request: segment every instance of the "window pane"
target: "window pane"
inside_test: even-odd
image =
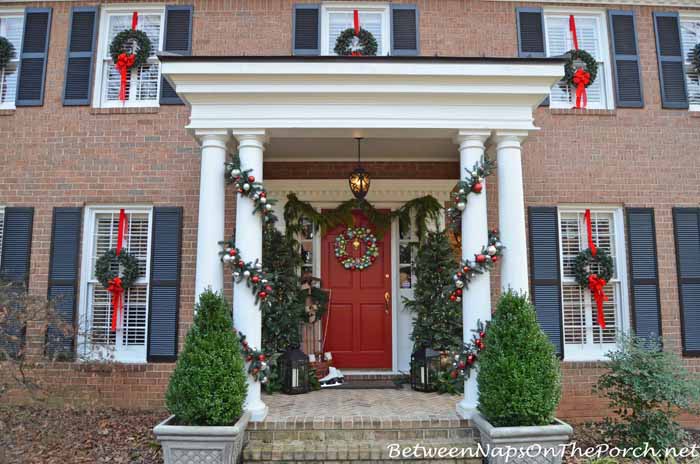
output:
[[[158,87],[160,74],[159,73],[159,63],[155,63],[150,65],[140,67],[137,71],[138,76],[137,85],[138,85],[136,99],[140,101],[147,100],[154,100],[158,98]]]
[[[345,29],[354,27],[353,12],[349,11],[347,12],[330,12],[328,16],[329,22],[329,53],[335,55],[334,50],[337,38]],[[382,46],[382,14],[378,12],[367,12],[359,11],[359,17],[360,27],[368,31],[373,34],[377,42],[378,52],[377,54],[381,54]]]
[[[16,64],[8,64],[0,73],[0,103],[11,103],[15,102],[17,78],[17,69]]]
[[[121,81],[121,76],[114,65],[109,62],[106,63],[105,76],[105,94],[104,99],[107,101],[115,101],[119,100],[119,96]],[[127,77],[126,86],[126,98],[129,99],[130,93],[132,73],[128,72],[126,76]]]
[[[146,278],[148,251],[149,217],[147,213],[139,213],[135,214],[127,214],[127,228],[124,239],[124,243],[127,251],[135,256],[139,262],[139,274],[141,278]],[[119,211],[108,213],[100,213],[96,215],[92,270],[94,279],[94,264],[106,251],[116,248],[118,231]]]
[[[563,320],[564,338],[565,344],[585,344],[585,331],[586,325],[584,296],[581,286],[568,284],[563,286],[562,290],[563,302]]]
[[[114,345],[117,333],[109,331],[111,327],[112,307],[110,294],[99,284],[91,284],[90,287],[92,295],[91,298],[92,317],[90,323],[90,338],[89,342],[94,345]]]
[[[578,215],[574,214],[562,214],[560,221],[560,235],[562,254],[562,260],[563,268],[562,277],[569,278],[574,278],[574,264],[576,256],[580,250],[579,225]]]
[[[617,326],[617,302],[619,301],[618,294],[618,284],[613,284],[609,283],[604,289],[606,295],[608,296],[609,301],[603,303],[603,309],[606,329],[601,331],[597,318],[597,306],[594,299],[592,303],[593,309],[593,342],[597,344],[600,343],[606,343],[608,344],[616,342]]]
[[[9,40],[14,46],[16,55],[14,60],[18,60],[21,49],[23,30],[23,17],[19,16],[20,17],[14,17],[0,18],[0,34]]]
[[[693,71],[691,63],[692,55],[692,51],[696,44],[700,43],[700,20],[688,21],[681,21],[681,33],[683,52],[685,58],[686,70],[686,82],[688,91],[689,103],[692,105],[700,105],[700,74]]]
[[[161,15],[157,14],[149,14],[145,15],[139,15],[137,29],[144,31],[149,38],[152,46],[151,55],[154,56],[160,48],[160,33]],[[106,58],[110,58],[109,53],[109,46],[116,35],[126,29],[131,29],[132,14],[125,14],[123,15],[111,15],[109,18],[109,36],[107,42],[108,46],[106,50]]]
[[[145,286],[131,287],[126,293],[124,299],[124,306],[122,328],[122,346],[142,346],[145,344],[147,317],[147,290]]]

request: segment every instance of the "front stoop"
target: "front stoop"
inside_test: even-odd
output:
[[[429,451],[441,448],[474,449],[478,441],[478,432],[469,421],[454,418],[432,417],[371,417],[363,416],[348,418],[315,418],[301,417],[252,424],[246,433],[249,442],[244,450],[244,462],[263,463],[296,463],[309,462],[338,464],[347,462],[372,463],[420,462],[480,464],[481,459],[460,457],[451,459],[426,459],[425,455],[395,458],[390,455],[388,444],[398,444],[401,449],[414,447],[417,443]]]

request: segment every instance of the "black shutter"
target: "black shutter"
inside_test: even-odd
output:
[[[49,326],[47,330],[47,338],[46,353],[50,358],[61,357],[71,357],[73,353],[73,334],[69,331],[74,328],[77,289],[78,285],[79,251],[81,235],[81,226],[82,208],[54,208],[53,219],[48,281],[48,299],[53,302],[57,316],[66,327]]]
[[[636,20],[634,11],[620,11],[610,10],[608,14],[611,34],[616,90],[616,107],[643,107],[643,100],[642,81],[636,27]]]
[[[39,106],[43,105],[45,82],[50,33],[51,17],[51,8],[27,8],[25,12],[22,48],[20,56],[19,74],[15,106]]]
[[[30,207],[9,207],[5,209],[4,220],[4,227],[2,247],[2,253],[0,257],[0,279],[7,281],[24,284],[25,288],[28,284],[30,266],[30,262],[34,209]]]
[[[182,55],[191,55],[192,49],[192,18],[193,6],[167,6],[166,11],[164,50],[166,52]],[[162,76],[161,86],[160,105],[177,105],[184,104],[168,81]]]
[[[637,336],[653,341],[661,337],[661,318],[656,239],[654,213],[653,208],[626,208],[627,224],[627,236],[631,276],[630,285],[634,324],[634,329]]]
[[[558,356],[563,356],[563,342],[559,248],[558,225],[558,213],[556,207],[528,207],[529,243],[531,274],[531,297],[536,309],[538,321],[542,330],[548,337],[554,346]]]
[[[684,59],[682,55],[679,20],[678,13],[663,13],[653,12],[656,37],[656,43],[662,102],[662,108],[679,109],[688,109],[688,104],[684,66]]]
[[[700,208],[674,208],[673,213],[679,293],[683,350],[684,355],[695,356],[700,356]]]
[[[94,48],[97,26],[97,7],[73,7],[71,11],[69,41],[64,80],[63,104],[67,106],[90,105],[92,84]]]
[[[177,356],[181,255],[182,215],[182,208],[170,207],[156,207],[153,213],[152,248],[149,305],[148,352],[148,362],[174,362]]]
[[[293,19],[293,55],[320,55],[320,7],[316,4],[298,4],[294,6]]]
[[[523,7],[521,8],[516,8],[516,20],[518,35],[518,56],[523,58],[540,57],[546,57],[544,30],[544,23],[543,12],[541,8],[529,8]],[[549,106],[549,95],[541,102],[540,106]]]
[[[391,4],[391,26],[392,40],[391,53],[395,56],[414,56],[419,54],[419,18],[417,6],[414,4]]]
[[[4,213],[4,228],[2,246],[2,254],[0,258],[0,279],[5,283],[12,283],[17,285],[5,291],[20,293],[25,292],[28,284],[33,224],[33,208],[27,207],[7,207]],[[1,321],[4,327],[0,328],[4,335],[1,342],[0,351],[14,358],[19,355],[25,343],[25,323],[11,316]]]

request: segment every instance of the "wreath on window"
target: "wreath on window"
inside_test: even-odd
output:
[[[700,43],[699,43],[695,45],[695,47],[691,50],[690,54],[691,62],[695,73],[700,73]]]
[[[97,261],[95,265],[95,274],[98,281],[107,289],[116,284],[114,279],[120,279],[119,282],[122,289],[125,290],[131,287],[139,276],[139,263],[136,257],[123,249],[118,255],[115,249],[110,249],[101,256]]]
[[[335,256],[343,267],[348,270],[362,270],[368,268],[376,259],[379,255],[376,236],[372,234],[370,229],[366,227],[350,227],[336,237],[335,244]],[[349,241],[352,245],[353,249],[359,250],[364,243],[366,251],[359,257],[354,257],[347,254],[347,245]]]
[[[598,64],[596,60],[591,54],[584,50],[580,49],[573,49],[568,52],[568,59],[565,65],[565,81],[571,86],[577,87],[582,84],[585,88],[589,86],[596,80],[598,69]]]
[[[15,58],[15,49],[13,45],[7,38],[0,36],[0,70],[4,69],[11,60]]]
[[[587,288],[590,284],[590,277],[594,276],[607,282],[609,282],[613,275],[613,261],[611,256],[604,250],[600,248],[596,248],[596,254],[594,255],[591,249],[587,248],[579,253],[576,257],[574,264],[574,273],[577,283],[582,286]]]
[[[117,34],[112,41],[110,45],[110,55],[116,67],[120,62],[127,61],[128,68],[139,67],[146,64],[151,52],[152,46],[151,42],[146,33],[140,30],[132,29],[125,29]]]
[[[338,36],[334,50],[337,55],[346,56],[352,55],[355,53],[361,56],[374,56],[377,54],[378,46],[377,42],[372,33],[362,28],[359,29],[359,34],[356,36],[354,28],[347,28]]]

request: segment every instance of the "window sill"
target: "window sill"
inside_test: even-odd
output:
[[[15,114],[16,110],[14,109],[0,109],[0,116],[12,116]]]
[[[563,368],[609,368],[609,361],[599,360],[570,360],[564,359],[560,361]]]
[[[549,107],[549,112],[554,115],[563,115],[586,116],[599,116],[612,117],[616,116],[616,110],[602,109],[585,109],[563,108],[553,108]]]
[[[92,107],[89,112],[94,115],[103,115],[126,114],[154,114],[159,113],[161,107],[156,106],[152,107],[124,107],[98,108]]]

